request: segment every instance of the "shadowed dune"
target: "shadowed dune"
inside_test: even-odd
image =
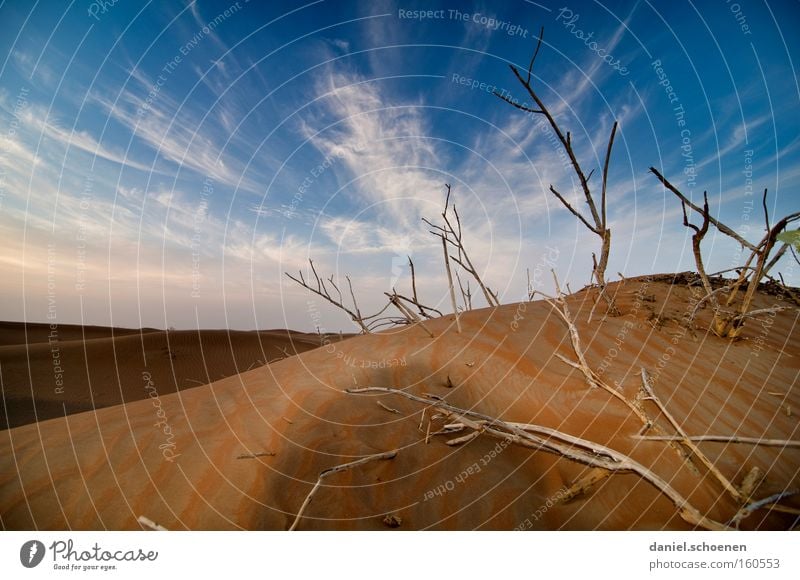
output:
[[[2,398],[0,412],[0,428],[6,428],[146,398],[149,392],[143,377],[147,374],[160,396],[205,384],[317,347],[321,344],[319,336],[287,330],[274,330],[257,332],[216,330],[182,331],[137,330],[102,327],[59,325],[52,330],[50,325],[1,322],[0,327],[0,369],[2,381]]]
[[[399,449],[395,459],[371,462],[327,477],[302,518],[299,529],[389,529],[384,520],[405,529],[689,529],[670,500],[633,473],[614,474],[571,502],[558,502],[566,488],[587,473],[589,468],[556,455],[505,444],[482,435],[461,446],[446,446],[447,436],[427,436],[443,426],[433,410],[397,395],[347,395],[346,388],[379,386],[437,395],[454,405],[511,421],[538,424],[591,440],[627,454],[662,477],[708,517],[725,523],[738,508],[699,462],[697,470],[668,443],[635,439],[643,426],[627,407],[602,389],[589,387],[581,374],[554,355],[575,358],[565,324],[544,301],[467,312],[461,316],[462,332],[456,333],[453,315],[425,323],[437,338],[432,339],[418,326],[350,339],[201,386],[145,400],[18,427],[0,433],[0,512],[5,529],[139,529],[138,516],[144,516],[170,529],[288,529],[322,470],[372,454]],[[730,435],[799,439],[800,394],[797,385],[800,357],[797,310],[749,321],[743,340],[732,342],[706,334],[708,312],[702,311],[695,331],[680,322],[691,305],[688,287],[647,279],[630,279],[613,285],[622,316],[587,322],[594,290],[581,291],[567,299],[591,367],[632,399],[641,385],[641,366],[651,374],[654,391],[690,435]],[[739,484],[754,465],[767,474],[755,497],[800,487],[800,449],[720,443],[698,444],[729,480]],[[794,525],[795,515],[760,509],[741,523],[743,528],[786,529]],[[674,432],[649,402],[642,403],[664,432]],[[757,308],[781,302],[776,296],[760,295]],[[795,497],[783,504],[800,508]]]

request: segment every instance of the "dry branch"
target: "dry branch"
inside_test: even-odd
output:
[[[740,490],[745,503],[752,500],[752,497],[758,487],[764,479],[766,474],[765,474],[756,466],[754,466],[745,477],[740,487]]]
[[[560,498],[560,502],[567,503],[584,494],[592,488],[599,482],[608,478],[614,472],[598,467],[590,469],[586,475],[571,485],[566,492]]]
[[[568,157],[572,168],[580,184],[584,199],[588,207],[590,216],[586,217],[583,213],[571,205],[563,195],[551,184],[549,188],[551,193],[589,230],[600,238],[601,242],[600,260],[594,262],[593,275],[600,289],[600,296],[607,301],[609,314],[617,314],[618,312],[612,298],[605,292],[606,283],[605,274],[610,253],[611,239],[611,231],[608,227],[607,214],[607,191],[609,164],[618,124],[615,120],[609,136],[603,167],[599,209],[589,186],[589,182],[594,170],[586,174],[576,156],[569,131],[564,132],[531,83],[533,66],[542,44],[544,30],[542,26],[537,42],[535,50],[531,59],[525,77],[514,64],[508,66],[518,81],[535,103],[537,108],[529,107],[515,102],[495,90],[495,96],[523,111],[530,114],[542,115],[550,126]]]
[[[438,410],[471,428],[496,438],[528,448],[557,454],[576,462],[617,472],[634,472],[652,485],[673,502],[681,518],[693,525],[712,530],[725,530],[730,528],[705,516],[665,480],[646,467],[626,455],[602,445],[543,426],[528,424],[523,425],[506,422],[490,416],[453,406],[446,401],[420,397],[402,390],[381,387],[354,388],[345,391],[352,394],[383,393],[392,393],[428,405],[435,406]]]
[[[319,475],[317,481],[303,502],[289,531],[296,530],[305,510],[308,506],[321,485],[324,478],[341,471],[348,470],[353,468],[375,460],[386,460],[393,459],[397,454],[399,450],[390,451],[367,456],[354,461],[339,465],[323,470]]]
[[[461,328],[459,314],[455,296],[455,292],[454,288],[453,279],[449,262],[448,254],[447,243],[444,237],[442,237],[442,245],[443,249],[445,266],[448,279],[448,283],[450,296],[457,327],[457,332],[461,334]]]
[[[480,435],[480,431],[473,431],[466,435],[457,438],[451,439],[445,442],[447,445],[452,446],[461,445],[470,441],[476,438]]]
[[[274,452],[260,452],[256,453],[239,454],[235,459],[250,459],[269,456],[274,456],[277,454]]]
[[[785,498],[800,494],[800,490],[793,489],[782,491],[743,506],[731,520],[728,525],[738,529],[740,523],[758,509],[769,507],[773,504],[777,505],[778,502]]]
[[[556,298],[545,298],[545,300],[564,322],[567,326],[573,350],[578,358],[578,362],[571,361],[556,352],[556,356],[565,363],[581,372],[590,386],[600,388],[622,402],[647,426],[651,423],[646,414],[638,407],[621,393],[603,381],[592,371],[587,362],[581,345],[580,336],[571,316],[565,300],[560,296]]]
[[[658,435],[648,436],[636,436],[635,439],[657,441],[679,441],[687,439],[693,442],[714,442],[753,445],[773,446],[782,447],[800,447],[800,441],[796,440],[774,439],[768,439],[753,437],[727,436],[717,435],[689,436],[685,437],[677,436],[664,436]]]
[[[430,331],[419,316],[403,304],[398,294],[395,292],[391,294],[383,293],[389,298],[390,304],[394,305],[404,316],[409,324],[418,324],[431,338],[435,338],[434,334]]]
[[[768,276],[768,272],[787,251],[784,246],[771,258],[772,251],[777,242],[778,235],[791,223],[800,219],[800,212],[794,212],[784,217],[767,229],[767,233],[758,244],[752,244],[739,235],[729,227],[709,215],[708,202],[705,192],[703,208],[694,204],[661,174],[652,166],[651,171],[665,187],[678,197],[682,205],[684,225],[696,231],[692,237],[695,260],[706,294],[705,299],[711,301],[714,308],[713,332],[720,337],[737,338],[740,334],[746,318],[751,316],[751,306],[762,279]],[[737,312],[722,311],[703,265],[700,243],[707,232],[709,224],[713,224],[719,231],[735,240],[744,248],[749,249],[750,253],[745,263],[741,268],[737,279],[730,287],[730,292],[725,306],[731,306],[741,287],[746,284],[746,289]],[[703,217],[703,225],[699,227],[689,222],[686,210],[687,205]],[[765,190],[762,202],[765,212],[765,224],[770,225],[766,202],[767,190]]]
[[[654,402],[664,416],[679,435],[684,446],[688,448],[694,456],[698,458],[717,479],[722,485],[737,501],[741,501],[742,496],[739,491],[691,440],[680,425],[662,403],[653,390],[646,370],[642,368],[641,373],[642,383],[642,387],[648,396],[648,399]]]
[[[377,401],[377,405],[379,406],[385,410],[395,414],[400,414],[402,413],[398,410],[394,408],[390,407],[386,405],[380,401]]]
[[[328,280],[337,293],[338,298],[334,297],[326,285],[324,280],[319,276],[314,266],[313,261],[309,259],[309,264],[315,280],[316,286],[306,281],[301,270],[298,278],[286,272],[286,276],[303,287],[327,301],[347,313],[354,322],[361,328],[364,333],[369,333],[370,329],[364,320],[378,316],[382,311],[372,317],[364,318],[361,314],[356,303],[349,277],[347,278],[355,310],[349,307],[344,305],[342,295],[334,281],[332,275]]]
[[[694,204],[682,193],[676,188],[654,167],[650,167],[650,171],[659,179],[663,185],[680,199],[684,203],[689,207],[702,215],[704,210]],[[755,246],[739,235],[732,229],[711,216],[709,216],[709,221],[721,232],[736,240],[741,246],[752,251],[756,250]]]
[[[150,519],[145,516],[140,516],[137,518],[137,522],[144,527],[151,530],[156,531],[168,531],[168,529],[164,527]]]
[[[444,210],[441,214],[444,226],[434,224],[425,218],[421,220],[432,228],[431,233],[442,239],[445,250],[446,267],[449,268],[447,247],[448,243],[457,251],[458,257],[449,254],[449,258],[460,266],[475,279],[482,291],[489,306],[499,306],[499,301],[496,294],[484,283],[470,259],[463,242],[463,234],[461,221],[455,204],[451,205],[455,226],[449,217],[451,189],[450,184],[445,184],[447,191]]]

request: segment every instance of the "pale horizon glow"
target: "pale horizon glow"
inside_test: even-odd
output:
[[[347,316],[300,288],[283,274],[306,269],[310,257],[322,275],[351,276],[363,312],[374,312],[385,303],[383,292],[411,290],[407,256],[413,259],[422,301],[450,312],[440,243],[420,220],[438,218],[448,182],[464,223],[466,246],[483,277],[506,304],[527,296],[527,271],[536,272],[536,285],[551,292],[550,267],[575,290],[587,284],[598,242],[547,190],[552,183],[584,210],[572,172],[540,116],[526,115],[491,95],[494,90],[524,102],[523,92],[507,65],[527,66],[541,25],[546,31],[534,72],[535,84],[573,143],[596,191],[612,122],[619,121],[610,170],[608,208],[613,237],[608,278],[694,270],[690,231],[682,225],[680,204],[647,170],[654,165],[695,201],[707,190],[712,213],[752,242],[764,235],[763,189],[772,222],[800,207],[800,90],[795,65],[800,59],[799,14],[794,4],[595,3],[509,2],[504,4],[380,1],[258,3],[202,0],[196,2],[73,4],[70,9],[6,2],[0,8],[0,215],[0,320],[49,323],[151,327],[356,331]],[[702,245],[710,273],[742,264],[744,258],[736,244],[712,229]],[[776,266],[789,284],[800,285],[800,268],[789,254]]]

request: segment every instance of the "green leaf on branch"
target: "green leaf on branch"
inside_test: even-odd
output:
[[[800,229],[796,230],[781,232],[777,237],[779,241],[793,245],[797,251],[800,251]]]

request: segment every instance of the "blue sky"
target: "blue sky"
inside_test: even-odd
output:
[[[352,329],[346,318],[287,280],[282,272],[302,269],[310,256],[325,274],[351,275],[363,311],[378,308],[386,290],[408,291],[407,254],[414,259],[422,299],[448,310],[440,245],[419,220],[439,216],[448,182],[465,225],[467,245],[480,272],[506,303],[524,299],[529,268],[541,289],[551,290],[550,266],[576,290],[588,282],[596,240],[546,191],[551,183],[576,200],[575,180],[538,117],[527,116],[491,96],[495,89],[524,100],[507,64],[527,65],[540,25],[546,31],[533,82],[572,140],[586,171],[601,167],[611,124],[619,121],[609,180],[609,214],[613,237],[609,277],[693,269],[689,232],[681,224],[680,206],[647,171],[654,164],[696,201],[707,189],[713,213],[753,241],[763,235],[762,191],[768,187],[771,217],[798,210],[800,175],[799,9],[797,2],[525,2],[227,2],[119,2],[4,2],[0,7],[0,258],[0,319],[154,327]],[[703,243],[711,272],[741,263],[737,247],[712,231]],[[789,281],[800,284],[800,274],[787,259],[778,267]]]

